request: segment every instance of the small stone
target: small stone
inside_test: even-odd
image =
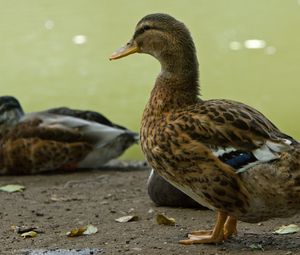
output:
[[[135,248],[131,248],[131,250],[138,251],[142,251],[142,249],[137,247],[133,247]]]
[[[149,215],[150,214],[154,213],[154,209],[150,208],[148,211]]]
[[[131,213],[136,210],[134,208],[130,208],[128,211],[128,213]]]
[[[110,194],[105,195],[104,198],[106,199],[112,197],[112,194],[108,193]]]

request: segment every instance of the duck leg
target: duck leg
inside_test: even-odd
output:
[[[187,244],[185,245],[191,244],[210,243],[216,243],[220,242],[224,240],[224,226],[227,218],[227,214],[222,212],[218,212],[217,217],[216,225],[212,231],[196,231],[191,234],[188,235],[189,239],[178,241],[182,244]]]
[[[237,220],[236,218],[232,216],[228,216],[225,222],[224,227],[224,240],[226,240],[233,235],[237,235]],[[199,231],[194,231],[190,232],[190,235],[199,236],[207,235],[211,235],[213,231],[214,230],[201,230]]]
[[[237,220],[236,218],[232,216],[228,216],[224,226],[224,240],[226,240],[233,235],[237,235]]]

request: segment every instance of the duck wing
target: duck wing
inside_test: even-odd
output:
[[[281,152],[287,151],[293,148],[293,145],[298,144],[293,138],[283,133],[260,112],[244,104],[228,100],[208,100],[201,103],[189,109],[189,108],[175,116],[170,115],[170,119],[175,118],[174,126],[185,126],[184,130],[191,139],[199,141],[208,147],[214,155],[224,162],[241,172],[256,164],[263,162],[267,162],[279,158]]]
[[[130,131],[109,126],[98,123],[97,122],[89,121],[80,118],[64,115],[55,114],[44,112],[37,112],[33,113],[27,114],[22,118],[21,122],[26,122],[35,119],[39,119],[40,121],[39,127],[47,129],[56,129],[63,130],[80,134],[85,141],[96,147],[100,147],[105,145],[109,143],[121,135],[126,134],[136,134]]]
[[[120,125],[116,124],[112,122],[107,118],[103,115],[97,112],[88,110],[82,110],[74,109],[66,107],[56,107],[58,108],[53,108],[46,110],[46,112],[55,114],[62,115],[70,116],[80,118],[85,120],[90,121],[96,122],[101,124],[122,129],[126,129],[126,128]]]

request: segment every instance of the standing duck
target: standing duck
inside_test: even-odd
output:
[[[198,63],[194,43],[188,30],[183,23],[166,14],[150,14],[141,19],[137,25],[132,39],[123,47],[113,53],[110,59],[117,59],[136,52],[149,54],[156,58],[161,64],[161,71],[156,79],[154,87],[143,114],[140,133],[142,149],[147,160],[153,169],[166,180],[201,204],[217,212],[216,224],[212,230],[203,230],[191,232],[186,240],[180,240],[181,244],[216,243],[225,240],[236,232],[237,220],[248,222],[259,222],[274,217],[287,217],[300,212],[300,144],[291,137],[283,133],[260,112],[244,104],[228,100],[202,100],[199,96],[199,82]]]
[[[9,96],[2,96],[0,99],[0,174],[30,174],[59,169],[99,168],[110,160],[119,156],[129,147],[138,141],[139,137],[137,133],[132,132],[121,126],[114,124],[102,115],[96,112],[76,110],[63,107],[51,109],[46,111],[36,112],[25,114],[20,104],[16,98]]]

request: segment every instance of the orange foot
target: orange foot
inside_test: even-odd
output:
[[[217,243],[222,242],[224,238],[223,233],[219,235],[201,235],[203,236],[197,235],[188,235],[189,239],[184,240],[180,240],[179,243],[182,244],[188,245],[193,244],[200,244]]]
[[[180,240],[179,243],[187,245],[192,244],[197,244],[214,243],[218,243],[223,241],[224,239],[224,226],[227,218],[227,214],[222,212],[218,212],[216,225],[212,231],[208,230],[209,231],[195,231],[188,235],[189,239],[184,240]]]
[[[199,236],[206,235],[211,235],[213,232],[213,230],[200,230],[196,231],[193,231],[189,233],[189,237],[191,235]]]

